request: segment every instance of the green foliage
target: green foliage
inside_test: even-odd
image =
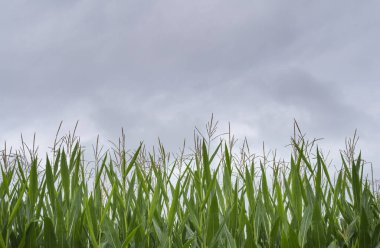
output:
[[[1,161],[0,200],[0,247],[196,247],[380,247],[379,196],[363,174],[364,163],[360,154],[355,158],[342,156],[342,167],[333,178],[320,151],[316,148],[313,160],[304,141],[293,142],[294,151],[288,164],[274,161],[270,164],[267,159],[238,159],[243,154],[233,155],[231,143],[221,140],[215,147],[204,139],[197,141],[194,152],[188,156],[181,155],[171,159],[160,144],[159,154],[147,154],[142,144],[133,154],[128,154],[123,147],[101,154],[90,170],[83,157],[83,150],[79,143],[72,144],[64,150],[62,146],[42,163],[35,155],[29,161],[19,155],[12,161]],[[92,176],[88,175],[89,170],[94,172]]]

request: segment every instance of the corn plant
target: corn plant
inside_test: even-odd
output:
[[[363,172],[364,163],[360,154],[350,160],[342,152],[340,169],[332,176],[320,150],[316,148],[314,158],[309,155],[306,142],[292,141],[293,150],[288,163],[273,163],[270,167],[266,158],[242,159],[232,151],[231,143],[222,139],[213,147],[208,139],[199,139],[192,153],[171,158],[160,144],[159,154],[146,152],[142,144],[131,155],[123,148],[106,151],[90,169],[84,158],[84,151],[79,142],[67,147],[61,146],[55,150],[52,156],[41,159],[35,154],[27,160],[17,152],[12,158],[3,154],[4,159],[0,164],[1,171],[0,190],[0,247],[217,247],[380,247],[379,196]]]

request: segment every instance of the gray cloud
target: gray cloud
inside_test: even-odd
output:
[[[4,118],[0,124],[1,140],[13,140],[22,131],[42,133],[41,139],[52,139],[59,122],[63,119],[69,125],[80,119],[80,133],[89,141],[99,134],[115,139],[123,125],[131,142],[135,144],[141,139],[152,145],[159,135],[172,150],[179,146],[184,138],[190,139],[195,125],[203,126],[213,112],[225,127],[230,120],[238,135],[246,135],[255,145],[264,140],[274,148],[286,145],[291,134],[293,118],[297,119],[303,129],[314,137],[326,137],[326,147],[343,147],[345,137],[358,128],[362,143],[370,161],[379,162],[376,150],[380,136],[377,131],[380,120],[378,92],[380,57],[377,10],[380,4],[374,0],[359,4],[354,1],[317,2],[245,1],[234,2],[211,0],[186,2],[128,1],[43,1],[31,3],[24,1],[3,2],[0,7],[0,102]]]

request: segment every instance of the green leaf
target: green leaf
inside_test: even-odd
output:
[[[142,147],[142,143],[141,143],[136,151],[133,156],[126,169],[124,167],[123,172],[123,179],[125,182],[125,179],[128,174],[132,168],[137,159],[138,156]]]
[[[97,188],[99,184],[100,178],[102,176],[103,170],[106,165],[107,157],[108,154],[106,153],[103,159],[100,169],[96,171],[95,182],[94,188]]]
[[[90,200],[87,202],[86,207],[85,213],[86,217],[87,225],[90,236],[90,240],[93,246],[98,248],[100,247],[97,241],[95,234],[94,227],[93,216],[94,215],[90,212],[95,210],[92,209],[94,208],[92,199],[90,196]]]
[[[371,243],[371,240],[370,236],[368,232],[370,229],[370,228],[366,212],[365,211],[364,207],[362,207],[361,210],[359,228],[359,247],[370,247]]]
[[[361,158],[360,154],[358,160],[357,158],[357,163],[352,162],[352,186],[354,198],[354,206],[358,213],[360,212],[360,208],[361,204],[360,205],[361,200],[361,196],[362,192],[361,187],[361,182],[359,177],[359,173]]]
[[[177,206],[179,201],[179,195],[181,183],[180,185],[180,179],[178,179],[173,195],[173,198],[172,203],[169,210],[168,217],[168,232],[171,233],[172,233],[173,230],[172,230],[174,222],[176,210],[177,210]]]
[[[69,204],[70,194],[70,178],[69,171],[66,159],[66,155],[64,151],[63,151],[61,155],[61,161],[60,166],[61,164],[61,169],[60,174],[61,172],[61,178],[64,191],[64,197],[66,204]]]
[[[70,171],[72,170],[76,162],[73,161],[77,160],[76,157],[77,159],[77,154],[79,147],[79,142],[76,142],[76,143],[73,150],[72,150],[70,158],[69,167]]]
[[[254,187],[254,183],[252,178],[247,168],[245,171],[245,186],[247,193],[248,202],[249,202],[250,211],[252,214],[254,207],[255,209],[255,202]]]
[[[207,244],[210,245],[213,238],[216,234],[219,229],[219,211],[218,202],[216,194],[213,194],[213,196],[211,200],[211,204],[208,210],[207,227]]]
[[[207,141],[203,140],[202,147],[202,154],[204,170],[204,174],[203,174],[206,185],[210,185],[209,184],[211,180],[211,176],[210,163],[207,150],[206,142]]]
[[[122,248],[127,248],[130,242],[135,235],[136,233],[140,227],[140,225],[139,225],[133,229],[128,235],[122,245]]]
[[[74,194],[79,184],[79,175],[81,163],[81,151],[77,146],[78,146],[78,142],[77,144],[74,150],[76,152],[72,154],[72,158],[70,159],[73,159],[75,154],[77,154],[77,155],[75,159],[69,163],[73,163],[74,171],[71,182],[71,195],[75,195]],[[78,149],[78,151],[76,150]]]
[[[308,205],[310,206],[306,207],[304,212],[303,219],[302,218],[300,229],[298,238],[300,246],[304,248],[307,240],[307,234],[312,222],[313,209],[312,205]]]
[[[148,213],[148,224],[149,226],[153,223],[152,222],[153,215],[157,207],[158,202],[159,204],[160,194],[160,186],[157,182],[156,184],[153,195],[152,199]]]
[[[119,238],[118,235],[117,231],[114,226],[114,223],[107,218],[106,218],[104,222],[105,227],[103,230],[105,234],[107,242],[110,246],[114,248],[118,248],[121,247],[121,243]]]
[[[17,201],[11,212],[11,214],[8,220],[7,226],[9,226],[12,222],[20,207],[23,200],[23,195],[25,191],[26,187],[26,185],[23,185],[22,189],[19,192],[17,197]]]
[[[302,194],[301,189],[303,186],[301,183],[299,172],[301,159],[301,156],[298,157],[296,164],[292,158],[291,161],[291,169],[290,173],[291,181],[291,202],[298,224],[302,219],[302,207],[303,209],[302,200]]]
[[[28,194],[32,210],[33,212],[37,200],[38,194],[38,184],[37,165],[37,161],[38,160],[34,159],[31,164],[30,175],[29,177]]]
[[[56,200],[56,191],[54,185],[54,178],[50,162],[47,156],[46,159],[46,169],[45,173],[46,177],[46,183],[50,200],[50,204],[54,207]]]
[[[54,230],[54,226],[52,220],[48,217],[44,217],[44,242],[46,247],[58,247],[57,239]]]
[[[263,194],[264,202],[266,210],[269,216],[272,218],[274,214],[273,211],[274,207],[273,209],[272,200],[269,191],[266,175],[264,167],[262,163],[260,163],[261,167],[262,174],[261,175],[261,186]]]
[[[37,236],[39,232],[38,227],[38,225],[36,221],[32,221],[34,222],[29,223],[23,234],[21,241],[18,247],[21,248],[21,247],[25,247],[32,248],[37,247]]]
[[[375,227],[374,232],[373,230],[372,242],[372,246],[375,247],[377,243],[378,244],[380,245],[380,223],[378,223]]]
[[[1,233],[0,234],[0,248],[6,248],[6,245]]]

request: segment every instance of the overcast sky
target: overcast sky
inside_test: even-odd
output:
[[[232,130],[239,139],[245,136],[252,145],[258,147],[264,140],[267,148],[283,150],[292,134],[293,119],[297,120],[303,131],[311,138],[325,138],[321,143],[323,149],[335,152],[344,147],[344,140],[358,130],[360,147],[363,151],[363,156],[374,163],[376,175],[380,179],[379,131],[380,123],[380,1],[289,1],[218,1],[214,0],[188,1],[102,1],[90,0],[50,1],[2,1],[0,5],[0,141],[17,146],[21,131],[28,142],[36,131],[38,145],[45,146],[52,144],[56,130],[63,119],[65,129],[71,129],[79,119],[78,133],[84,142],[94,143],[98,133],[104,140],[117,138],[123,126],[131,149],[142,139],[149,145],[154,144],[159,136],[169,149],[174,150],[182,144],[184,138],[191,139],[195,125],[202,128],[213,113],[221,125],[222,132],[231,121]]]

